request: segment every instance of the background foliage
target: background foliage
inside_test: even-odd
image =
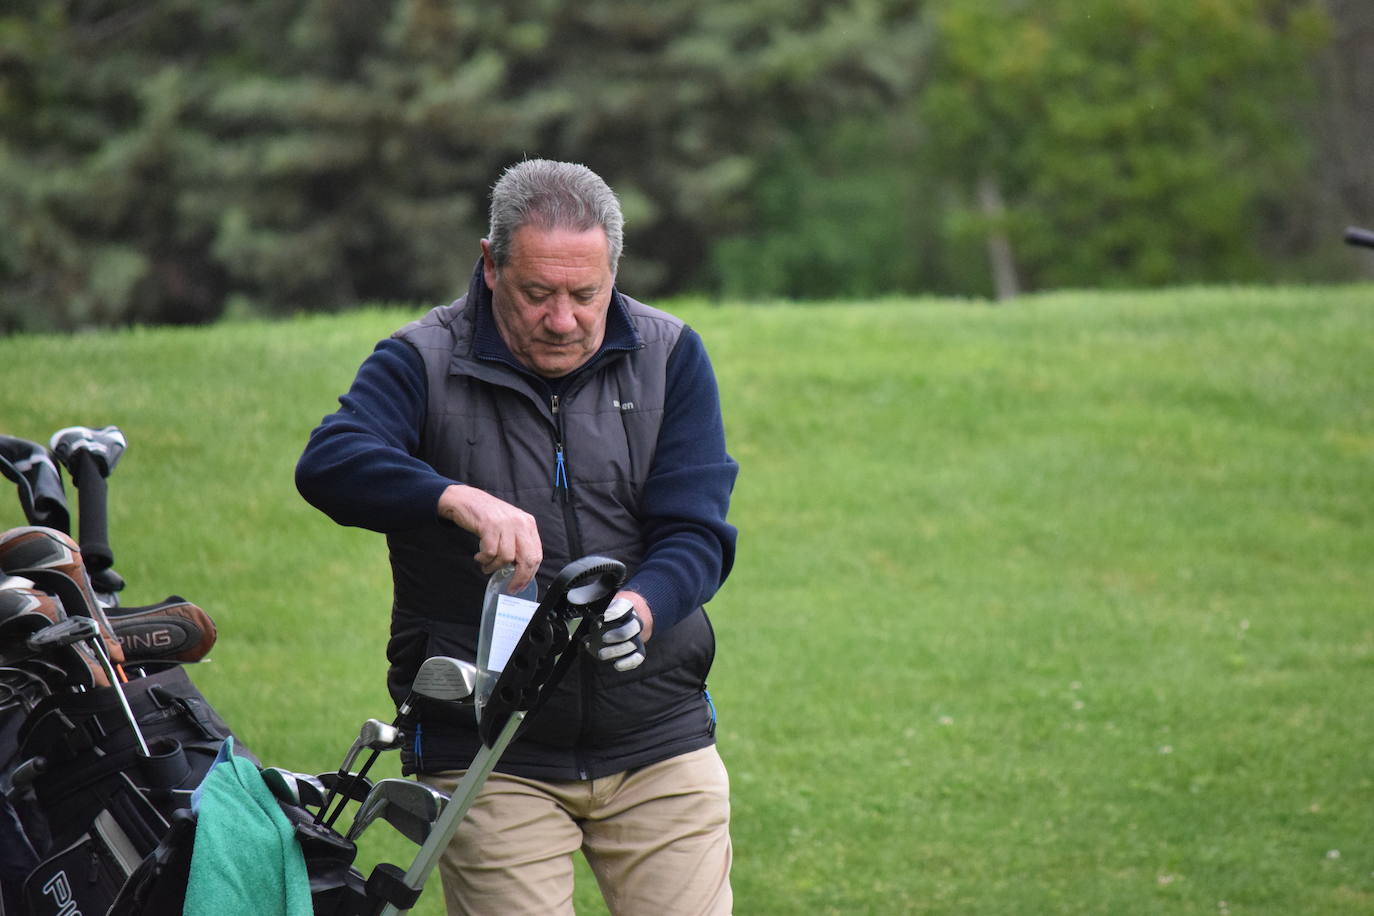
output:
[[[143,322],[206,322],[227,313],[336,309],[368,301],[443,301],[462,291],[483,231],[487,189],[501,168],[529,154],[586,161],[621,191],[630,225],[623,285],[644,296],[678,292],[800,298],[930,290],[971,296],[1055,287],[1278,278],[1339,279],[1369,268],[1338,249],[1342,224],[1374,220],[1374,169],[1368,113],[1374,103],[1374,9],[1359,0],[1114,0],[958,3],[947,0],[516,1],[482,6],[434,0],[248,0],[207,5],[185,0],[12,0],[0,16],[0,331]]]

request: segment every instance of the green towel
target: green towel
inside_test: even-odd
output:
[[[198,790],[198,818],[183,916],[222,916],[229,913],[251,913],[266,916],[312,916],[313,910],[308,876],[302,852],[292,827],[255,765],[246,758],[233,755],[231,737],[221,751],[221,760],[210,769]]]

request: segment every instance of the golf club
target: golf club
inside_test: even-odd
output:
[[[327,791],[323,783],[318,777],[302,773],[293,773],[297,783],[297,788],[301,806],[318,809],[323,803]]]
[[[264,782],[277,799],[288,804],[296,806],[301,806],[301,798],[297,780],[295,775],[279,767],[267,767],[260,770]]]
[[[125,664],[131,666],[154,661],[187,663],[200,661],[207,655],[217,640],[217,629],[209,615],[199,607],[177,596],[171,596],[164,601],[150,606],[108,609],[106,616],[124,652]]]
[[[98,621],[107,651],[116,667],[123,662],[123,651],[110,625],[88,574],[80,548],[70,536],[54,529],[30,526],[12,529],[0,535],[0,566],[10,574],[31,580],[42,590],[58,597],[68,615],[89,617]]]
[[[443,793],[431,787],[412,780],[400,778],[387,778],[377,782],[363,802],[346,835],[350,841],[355,841],[369,825],[379,818],[385,820],[397,831],[417,845],[423,845],[447,800]]]
[[[432,656],[423,662],[412,683],[411,692],[398,708],[398,714],[392,725],[399,729],[408,723],[417,702],[422,699],[451,703],[461,703],[472,696],[477,677],[477,667],[469,662],[447,656]],[[383,749],[374,749],[354,778],[365,777]],[[340,802],[338,809],[324,822],[326,826],[332,826],[342,812],[345,802]]]
[[[361,726],[358,738],[354,741],[337,773],[337,780],[325,798],[325,802],[315,819],[315,823],[325,822],[325,826],[331,826],[338,817],[351,794],[351,786],[347,789],[343,789],[343,800],[328,821],[324,821],[325,813],[336,794],[342,788],[344,781],[350,779],[350,769],[358,754],[365,748],[381,751],[398,747],[399,733],[397,728],[374,718],[369,718]]]
[[[147,743],[105,649],[105,644],[96,621],[88,617],[70,617],[36,632],[28,638],[28,646],[37,653],[52,647],[69,645],[83,640],[92,648],[114,691],[120,706],[135,736],[143,757],[152,757]]]
[[[447,656],[432,656],[422,663],[411,686],[411,693],[398,709],[398,719],[409,716],[416,701],[421,698],[445,702],[458,702],[466,699],[472,695],[477,675],[476,667],[472,663]]]
[[[4,643],[26,640],[28,636],[44,628],[67,619],[61,599],[35,588],[32,580],[10,576],[0,588],[0,659],[7,655]],[[53,689],[68,687],[76,690],[108,686],[105,673],[89,646],[82,642],[70,643],[69,652],[49,655],[44,665],[59,668],[63,673],[61,680],[51,684]],[[33,666],[37,660],[29,659],[23,663]]]

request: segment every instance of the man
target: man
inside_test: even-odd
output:
[[[536,577],[544,587],[569,560],[594,553],[620,559],[631,573],[609,608],[603,636],[571,668],[552,698],[505,753],[440,866],[450,913],[572,913],[572,853],[582,848],[613,914],[719,914],[731,910],[728,780],[714,746],[715,716],[704,688],[715,646],[704,609],[733,564],[736,534],[725,518],[738,467],[726,451],[715,378],[700,338],[680,320],[623,295],[613,286],[622,246],[622,215],[615,195],[596,174],[580,165],[532,159],[507,169],[493,189],[490,228],[466,296],[397,331],[368,357],[338,409],[313,432],[296,471],[300,493],[336,521],[386,533],[394,583],[388,686],[399,703],[422,660],[435,654],[474,659],[486,576],[513,565],[512,592]],[[450,792],[480,746],[474,722],[432,717],[419,722],[402,753],[405,771]]]

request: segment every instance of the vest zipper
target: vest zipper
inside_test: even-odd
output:
[[[562,426],[560,412],[560,397],[556,394],[551,396],[550,404],[555,423],[555,456],[554,479],[555,497],[561,502],[566,502],[568,484],[562,438]]]
[[[571,504],[569,483],[566,468],[563,440],[563,427],[560,395],[550,395],[550,409],[555,422],[555,460],[554,475],[555,497],[562,505],[572,554],[574,558],[582,556],[581,536]],[[582,725],[577,744],[573,749],[576,768],[580,779],[590,779],[586,750],[595,731],[594,718],[594,684],[595,672],[588,667],[583,667],[580,696]],[[576,647],[571,647],[566,651],[576,651]],[[581,664],[584,660],[579,658],[576,663]]]

